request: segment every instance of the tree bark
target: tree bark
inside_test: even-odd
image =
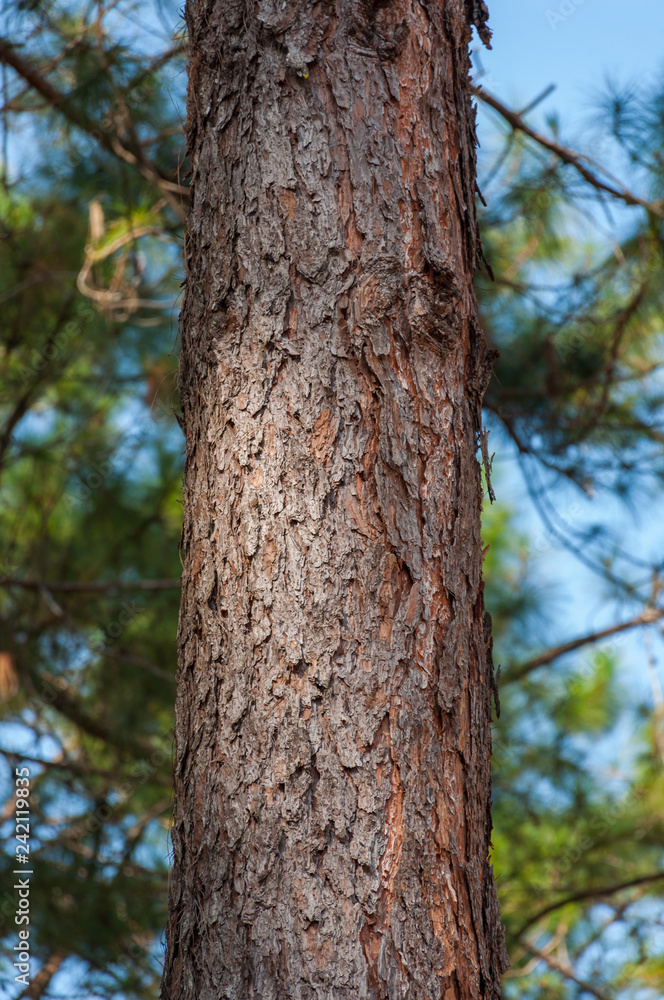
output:
[[[475,209],[475,134],[469,84],[470,5],[457,0],[407,2],[188,0],[187,15],[191,47],[187,129],[192,185],[184,253],[186,270],[180,387],[187,446],[183,540],[184,571],[176,729],[174,851],[164,1000],[360,1000],[460,1000],[498,997],[506,958],[490,862],[490,735],[492,670],[483,622],[480,471],[475,455],[491,359],[479,328],[472,279],[479,251]]]

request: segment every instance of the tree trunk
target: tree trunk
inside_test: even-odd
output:
[[[469,6],[458,0],[407,2],[189,0],[187,11],[191,51],[187,130],[193,184],[185,245],[186,287],[182,321],[181,393],[187,446],[171,900],[163,997],[169,1000],[361,1000],[460,1000],[498,997],[505,954],[489,852],[491,665],[483,623],[480,472],[475,455],[490,359],[477,319],[472,277],[479,250],[475,211],[474,115],[468,89]]]

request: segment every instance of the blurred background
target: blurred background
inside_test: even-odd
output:
[[[0,17],[0,835],[0,981],[7,997],[157,998],[165,917],[183,453],[177,398],[177,336],[186,169],[182,133],[187,51],[180,11],[172,1],[5,2]],[[487,266],[476,280],[486,338],[501,354],[485,403],[495,502],[485,504],[487,602],[493,617],[502,711],[494,726],[494,861],[512,965],[504,980],[507,1000],[656,1000],[664,994],[664,593],[664,337],[664,7],[656,0],[633,6],[606,0],[504,0],[491,6],[492,52],[473,41],[474,83],[477,89],[482,233]],[[14,767],[30,767],[33,984],[28,993],[14,983]]]

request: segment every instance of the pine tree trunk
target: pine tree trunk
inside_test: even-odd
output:
[[[489,852],[491,669],[483,626],[480,471],[475,455],[490,358],[478,325],[472,278],[479,250],[475,211],[474,113],[468,91],[469,14],[462,0],[417,3],[190,0],[187,10],[191,49],[187,131],[192,173],[192,198],[185,243],[186,287],[182,321],[181,393],[187,445],[175,780],[174,861],[163,997],[169,1000],[362,1000],[460,1000],[497,997],[506,958]]]

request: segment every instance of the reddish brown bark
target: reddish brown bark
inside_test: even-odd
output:
[[[475,456],[482,396],[491,364],[478,324],[472,279],[479,249],[475,213],[474,113],[469,96],[469,11],[463,2],[253,3],[201,0],[187,4],[191,51],[187,130],[193,188],[185,247],[187,278],[182,323],[181,389],[187,444],[172,886],[164,999],[251,998],[460,1000],[497,997],[505,955],[489,853],[491,672],[483,629],[480,522],[481,482]]]

